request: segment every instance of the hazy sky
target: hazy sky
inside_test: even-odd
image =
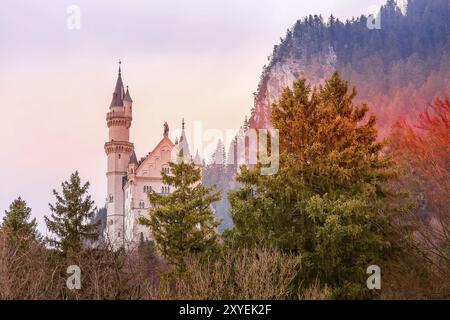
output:
[[[343,19],[365,14],[370,6],[382,4],[384,0],[322,0],[314,1],[292,0],[85,0],[62,1],[58,0],[3,0],[0,15],[0,88],[2,123],[0,127],[0,218],[12,201],[20,195],[27,201],[39,223],[40,230],[45,233],[43,214],[49,214],[48,203],[54,201],[52,191],[75,170],[79,170],[83,180],[91,181],[91,192],[97,205],[103,207],[106,190],[106,157],[103,148],[108,133],[105,120],[116,78],[118,58],[122,59],[123,78],[134,100],[134,117],[131,135],[139,158],[148,153],[161,138],[163,121],[168,121],[171,128],[179,127],[183,116],[188,127],[196,120],[202,120],[205,128],[238,128],[252,106],[252,94],[256,88],[262,68],[275,45],[296,20],[310,14],[334,15]],[[81,10],[81,30],[67,29],[68,5],[77,5]]]

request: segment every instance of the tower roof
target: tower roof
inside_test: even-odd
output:
[[[123,99],[123,101],[132,102],[133,102],[133,101],[130,95],[128,85],[127,88],[125,95]]]
[[[197,165],[202,165],[202,160],[198,152],[198,150],[197,148],[196,154],[194,159],[194,163]]]
[[[124,92],[124,88],[122,79],[121,74],[121,61],[119,61],[119,66],[118,77],[116,83],[115,90],[114,90],[112,99],[110,107],[119,106],[123,106]]]
[[[178,149],[179,151],[183,151],[183,155],[186,159],[191,157],[191,156],[188,143],[186,136],[185,129],[185,124],[184,119],[183,117],[182,124],[182,132],[179,141],[178,145]]]
[[[129,164],[135,164],[137,165],[138,163],[135,151],[134,150],[130,158]]]

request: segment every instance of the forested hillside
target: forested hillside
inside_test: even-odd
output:
[[[268,64],[264,67],[255,96],[255,104],[251,111],[251,119],[244,121],[243,127],[260,128],[271,127],[271,106],[278,101],[284,88],[293,84],[296,79],[303,77],[313,85],[320,85],[337,70],[343,79],[348,80],[352,86],[356,86],[358,93],[354,102],[365,102],[376,115],[380,137],[386,137],[397,120],[404,119],[414,122],[420,113],[437,97],[445,97],[450,90],[450,0],[409,0],[406,10],[402,11],[394,0],[390,0],[380,9],[381,29],[368,29],[368,18],[364,15],[343,22],[331,15],[327,20],[323,16],[311,15],[297,21],[268,57]],[[208,185],[215,184],[222,190],[226,191],[237,187],[234,177],[237,166],[224,166],[217,164],[205,170],[204,182]],[[224,220],[220,230],[229,227],[231,223],[228,212],[229,206],[225,191],[221,202],[215,204],[216,216]],[[233,146],[229,146],[229,157],[233,150]]]
[[[391,124],[401,117],[415,119],[418,113],[437,96],[444,94],[450,90],[450,17],[448,0],[409,0],[405,16],[393,0],[389,0],[380,12],[381,29],[368,29],[367,24],[367,17],[363,16],[343,22],[331,16],[327,20],[320,16],[310,15],[296,22],[279,44],[275,46],[267,66],[264,67],[255,97],[255,103],[250,120],[250,127],[261,128],[270,126],[270,106],[277,101],[283,88],[291,85],[296,78],[304,77],[314,85],[320,84],[337,69],[342,77],[358,88],[358,101],[367,102],[378,117],[378,124],[382,134],[386,134]]]

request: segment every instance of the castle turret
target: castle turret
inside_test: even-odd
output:
[[[183,117],[182,122],[182,130],[178,145],[178,152],[182,150],[184,162],[185,161],[190,162],[192,159],[190,152],[189,146],[185,131],[185,122]]]
[[[128,166],[128,180],[131,182],[135,179],[137,167],[138,167],[138,163],[136,155],[134,151],[133,152],[130,158],[130,160]]]
[[[106,119],[109,130],[109,138],[105,145],[105,151],[107,155],[107,212],[106,241],[109,241],[113,248],[117,248],[123,246],[124,228],[124,200],[123,185],[126,179],[130,158],[134,151],[134,147],[129,138],[129,131],[132,121],[132,100],[127,87],[127,92],[125,93],[122,79],[120,63],[119,61],[119,70],[115,88],[110,106],[110,110],[107,114]]]
[[[132,105],[133,101],[129,92],[129,89],[127,85],[127,89],[123,99],[123,103],[125,112],[125,114],[130,116],[131,118],[132,112]]]

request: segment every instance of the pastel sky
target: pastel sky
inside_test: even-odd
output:
[[[49,214],[48,203],[55,201],[51,191],[78,169],[83,179],[91,182],[91,193],[97,205],[103,207],[106,190],[106,157],[102,146],[108,137],[105,116],[108,109],[117,74],[117,60],[122,59],[123,78],[134,100],[134,117],[131,134],[139,158],[148,153],[161,138],[163,121],[168,121],[171,128],[179,127],[183,116],[188,127],[196,120],[202,120],[204,128],[238,128],[253,104],[253,96],[262,68],[275,45],[296,20],[310,14],[334,15],[343,19],[367,13],[370,6],[382,4],[384,0],[322,0],[318,1],[284,0],[76,0],[69,1],[52,0],[3,0],[0,15],[0,88],[2,123],[0,127],[0,218],[12,201],[20,195],[27,201],[38,221],[40,232],[46,233],[43,216]],[[81,30],[67,29],[67,8],[76,4],[81,10]]]

